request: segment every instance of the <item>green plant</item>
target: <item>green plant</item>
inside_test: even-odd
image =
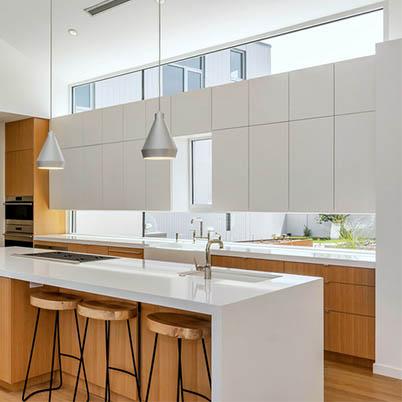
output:
[[[321,225],[321,223],[330,222],[336,224],[344,225],[349,215],[343,214],[319,214],[318,220]]]
[[[304,237],[312,237],[312,231],[309,227],[305,225],[304,228]]]

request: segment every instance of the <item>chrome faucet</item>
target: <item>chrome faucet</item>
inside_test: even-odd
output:
[[[193,233],[193,240],[194,242],[196,238],[203,238],[203,221],[201,217],[191,218],[191,222],[192,226],[194,223],[199,223],[199,235],[198,237],[195,230]]]
[[[219,248],[223,250],[224,246],[223,241],[220,239],[213,239],[208,241],[205,252],[206,252],[206,263],[205,265],[201,265],[195,264],[196,270],[199,271],[203,271],[204,273],[204,278],[207,279],[211,279],[212,274],[211,265],[211,255],[210,251],[213,244],[219,244]]]

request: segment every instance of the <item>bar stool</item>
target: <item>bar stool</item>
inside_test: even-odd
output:
[[[184,401],[184,393],[189,393],[200,397],[208,401],[212,401],[208,397],[195,391],[184,388],[183,382],[182,359],[182,340],[189,340],[193,341],[201,339],[210,388],[211,388],[211,375],[205,343],[205,338],[210,337],[211,325],[209,320],[204,319],[184,314],[168,313],[155,313],[147,315],[147,325],[149,330],[155,334],[153,351],[147,389],[145,402],[148,402],[156,353],[158,340],[158,336],[162,335],[178,339],[178,371],[177,394],[177,402]]]
[[[55,292],[38,292],[30,295],[30,304],[37,308],[37,313],[31,349],[23,391],[22,397],[22,401],[26,401],[31,397],[39,393],[45,392],[49,393],[48,401],[51,402],[52,392],[61,388],[63,383],[61,357],[66,357],[80,361],[80,368],[82,363],[87,395],[87,401],[89,401],[89,391],[84,363],[80,357],[75,356],[61,352],[60,347],[60,329],[59,324],[61,311],[74,311],[76,331],[79,348],[81,351],[81,340],[76,308],[81,299],[77,296]],[[50,384],[49,388],[37,390],[26,396],[27,385],[35,346],[41,310],[50,310],[56,312],[55,316],[53,337],[52,354],[50,378]],[[56,342],[57,344],[57,351],[59,366],[59,385],[53,387],[54,367],[55,362]]]
[[[130,320],[137,317],[140,309],[140,304],[116,301],[102,300],[89,300],[78,303],[77,310],[79,315],[86,318],[81,353],[81,361],[78,371],[74,393],[74,402],[77,391],[81,367],[81,363],[83,364],[83,358],[87,334],[89,319],[100,320],[105,322],[106,365],[105,386],[105,402],[110,402],[110,379],[109,372],[111,370],[127,374],[135,378],[139,401],[141,402],[141,397],[140,374],[136,364],[130,324]],[[133,372],[128,371],[120,368],[110,366],[109,362],[110,354],[110,327],[111,321],[126,321],[133,368]],[[140,320],[139,316],[137,320],[138,330],[138,345],[140,345]],[[138,356],[140,349],[138,346]]]

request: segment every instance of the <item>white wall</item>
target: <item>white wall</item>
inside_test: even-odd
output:
[[[394,40],[377,45],[377,77],[376,96],[377,100],[376,135],[376,176],[377,252],[376,275],[376,362],[373,369],[376,373],[402,379],[402,230],[402,117],[401,113],[402,105],[402,40]]]
[[[399,38],[402,38],[402,0],[386,0],[384,4],[384,40],[391,40]]]

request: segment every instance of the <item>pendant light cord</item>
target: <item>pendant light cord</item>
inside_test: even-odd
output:
[[[161,110],[161,4],[162,0],[157,0],[158,2],[158,46],[159,50],[158,57],[158,79],[159,77],[158,84],[158,95],[159,93],[158,100],[158,105],[159,113]]]
[[[52,109],[53,108],[52,104],[53,86],[53,0],[50,0],[50,19],[49,26],[50,30],[49,35],[49,64],[50,68],[49,71],[50,77],[49,98],[50,107],[49,109],[50,115],[50,119],[52,119],[53,112]]]

